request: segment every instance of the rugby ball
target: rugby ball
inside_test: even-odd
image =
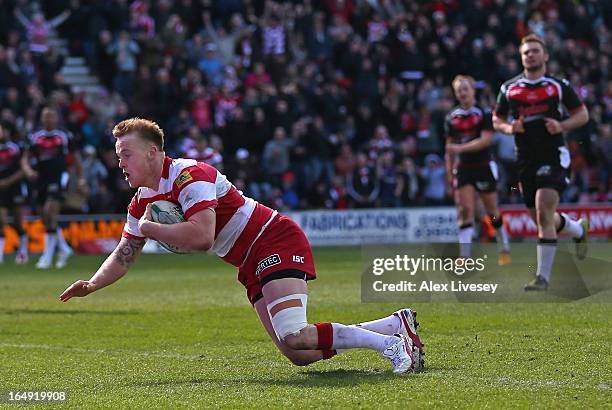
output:
[[[153,221],[162,224],[173,224],[186,221],[184,215],[180,206],[172,202],[163,200],[159,200],[151,203],[151,215]],[[171,252],[179,254],[189,253],[189,251],[181,249],[161,241],[157,241],[162,247]]]

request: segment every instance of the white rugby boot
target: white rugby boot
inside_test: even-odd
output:
[[[27,264],[28,260],[29,260],[29,256],[27,252],[19,251],[16,256],[15,259],[15,263],[18,265],[22,265]]]
[[[393,313],[400,319],[400,324],[399,333],[403,335],[411,340],[414,348],[413,349],[414,363],[413,367],[415,371],[419,371],[423,369],[424,365],[424,359],[423,357],[425,354],[423,349],[424,345],[421,341],[417,331],[419,324],[416,320],[417,312],[409,308],[404,308]]]
[[[384,350],[383,355],[386,358],[391,362],[394,368],[393,372],[396,374],[401,374],[413,370],[413,345],[411,339],[399,334],[394,334],[398,338],[397,342],[390,345]]]
[[[67,261],[74,253],[70,247],[60,249],[58,254],[55,266],[57,269],[61,269],[65,267],[67,265]]]
[[[37,270],[38,269],[47,269],[51,268],[53,259],[53,256],[46,253],[43,253],[43,254],[39,259],[35,266]]]
[[[576,255],[578,260],[584,260],[586,257],[588,249],[588,240],[589,222],[587,218],[582,218],[575,221],[582,226],[583,230],[583,235],[579,238],[574,239],[576,250]]]

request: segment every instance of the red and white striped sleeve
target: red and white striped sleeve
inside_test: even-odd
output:
[[[218,203],[217,198],[216,179],[217,181],[217,171],[215,168],[203,163],[198,163],[195,165],[189,166],[183,169],[175,179],[172,186],[172,196],[176,198],[181,206],[187,220],[194,214],[204,209],[216,207]]]
[[[140,201],[139,198],[140,189],[134,195],[127,209],[127,218],[122,235],[123,237],[130,238],[144,239],[145,238],[140,231],[138,226],[138,222],[144,213],[146,208],[146,203]]]

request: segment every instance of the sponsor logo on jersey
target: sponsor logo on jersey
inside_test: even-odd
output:
[[[182,187],[184,185],[188,182],[193,180],[193,178],[188,170],[183,170],[176,179],[175,182],[178,188]]]
[[[272,266],[277,265],[281,263],[281,259],[279,255],[277,254],[273,254],[259,262],[256,269],[255,274],[258,278],[262,271]]]
[[[524,107],[520,107],[518,108],[519,114],[525,117],[529,116],[543,113],[549,110],[549,106],[545,104],[537,104],[539,105],[535,105]]]

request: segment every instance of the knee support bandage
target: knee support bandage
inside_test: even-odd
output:
[[[280,341],[289,335],[298,335],[300,331],[308,325],[306,314],[307,301],[308,295],[304,294],[292,294],[275,300],[267,305],[267,309],[274,329]]]

